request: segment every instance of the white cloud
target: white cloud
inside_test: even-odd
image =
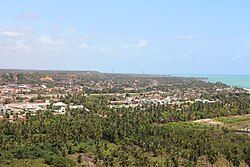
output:
[[[64,44],[64,41],[62,39],[58,39],[48,35],[42,35],[38,38],[38,42],[45,45],[51,45]]]
[[[12,56],[19,55],[25,53],[30,50],[30,43],[22,38],[23,37],[13,38],[1,38],[0,36],[0,55],[8,55]]]
[[[139,49],[146,48],[148,46],[149,40],[143,39],[145,40],[138,40],[135,42],[129,41],[125,41],[127,42],[120,47],[123,49]]]
[[[105,52],[103,51],[107,51],[108,47],[103,45],[104,46],[101,46],[97,47],[98,51]]]
[[[140,40],[134,45],[136,49],[137,48],[143,48],[147,47],[147,46],[149,42],[149,40]]]
[[[27,50],[30,48],[27,43],[23,40],[19,40],[18,42],[17,40],[15,47],[16,49]]]
[[[90,46],[89,45],[85,43],[81,43],[79,46],[79,48],[84,49],[90,48]]]
[[[63,29],[63,26],[61,24],[55,23],[53,24],[52,24],[48,26],[49,30],[55,31],[59,31]]]
[[[38,38],[38,42],[45,44],[51,44],[55,41],[52,39],[52,37],[45,35],[41,35],[39,39]]]
[[[74,34],[76,31],[76,29],[74,28],[69,28],[68,31],[69,34]]]
[[[16,28],[16,29],[22,33],[25,34],[34,33],[35,31],[34,27],[30,25],[23,25]]]
[[[34,33],[35,31],[35,29],[30,25],[21,25],[23,26],[8,27],[4,27],[0,29],[0,35],[3,35],[9,37],[18,37],[30,34],[30,33]]]
[[[1,33],[0,31],[0,35],[4,35],[10,37],[14,37],[18,36],[23,35],[22,33],[13,31],[2,31]]]
[[[130,45],[126,44],[121,47],[127,49],[130,48]]]
[[[241,54],[237,54],[233,56],[232,55],[232,60],[238,60],[242,58],[243,56]]]

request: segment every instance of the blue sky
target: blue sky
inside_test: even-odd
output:
[[[250,0],[211,0],[207,1],[189,0],[86,0],[0,0],[0,68],[45,69],[54,70],[58,69],[67,70],[96,70],[106,72],[139,73],[152,73],[171,74],[175,73],[184,74],[235,74],[250,75]]]

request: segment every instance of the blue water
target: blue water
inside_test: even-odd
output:
[[[214,83],[217,82],[221,82],[231,86],[236,86],[244,88],[250,88],[250,76],[207,76],[208,80],[209,81]]]
[[[250,88],[250,76],[248,75],[206,75],[198,74],[196,75],[180,75],[178,76],[194,77],[198,77],[207,78],[209,82],[215,83],[216,82],[221,82],[231,86],[235,86],[243,88]]]

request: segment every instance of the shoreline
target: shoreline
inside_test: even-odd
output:
[[[242,88],[248,92],[246,93],[250,93],[250,88]]]

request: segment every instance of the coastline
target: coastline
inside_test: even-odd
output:
[[[204,77],[206,77],[209,82],[215,83],[217,82],[221,82],[233,87],[239,87],[244,89],[248,89],[246,90],[250,91],[250,76],[226,76],[224,75],[220,76],[216,76],[204,75]]]
[[[250,88],[242,88],[248,92],[246,93],[250,93]]]

